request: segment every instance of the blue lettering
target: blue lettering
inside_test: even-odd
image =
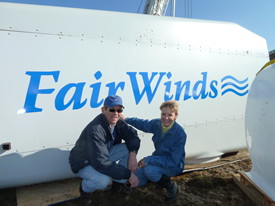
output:
[[[52,89],[39,89],[40,81],[42,76],[53,76],[55,82],[59,81],[58,80],[60,71],[43,72],[39,72],[37,71],[31,72],[27,71],[26,74],[31,76],[29,85],[28,90],[26,96],[24,107],[26,113],[37,112],[41,112],[42,110],[42,108],[37,108],[35,105],[38,93],[39,94],[50,94],[56,89],[50,88]]]
[[[163,84],[167,87],[166,88],[164,96],[164,101],[167,101],[172,99],[173,97],[173,96],[172,94],[169,98],[169,96],[171,92],[171,81],[169,81]],[[170,79],[172,75],[171,72],[168,72],[166,75],[168,79]]]
[[[214,85],[214,83],[217,87],[218,82],[215,80],[210,83],[210,87],[214,94],[212,95],[211,91],[209,94],[210,99],[211,98],[216,98],[218,94],[218,90],[217,89]]]
[[[183,87],[185,87],[184,98],[183,100],[185,101],[186,100],[192,97],[191,96],[190,94],[189,96],[190,86],[190,81],[187,81],[181,86],[182,81],[178,81],[180,82],[176,82],[175,85],[177,86],[175,100],[178,101],[179,101],[181,93],[182,93]]]
[[[176,102],[180,100],[185,101],[192,98],[195,100],[208,98],[216,98],[218,95],[218,80],[212,80],[209,85],[210,90],[207,87],[207,72],[201,72],[202,79],[197,81],[191,89],[191,80],[185,81],[178,81],[173,84],[171,72],[151,72],[153,73],[145,72],[125,72],[129,76],[136,105],[138,105],[144,96],[146,96],[149,104],[153,101],[161,82],[166,74],[167,81],[163,83],[164,89],[162,86],[161,91],[164,91],[164,102],[175,98]],[[40,79],[49,78],[53,78],[54,84],[58,82],[60,71],[27,71],[26,74],[30,76],[30,80],[25,100],[24,107],[26,113],[36,112],[40,112],[44,109],[36,106],[36,101],[40,94],[52,94],[55,90],[55,88],[40,88],[42,84]],[[72,105],[72,109],[75,110],[83,108],[86,104],[89,98],[83,97],[83,92],[87,82],[81,82],[77,83],[69,83],[62,87],[57,93],[54,104],[57,111],[63,111]],[[103,83],[99,81],[102,77],[101,71],[97,71],[94,76],[97,81],[92,83],[90,86],[92,92],[90,98],[90,107],[95,108],[100,107],[103,103],[104,99],[100,98],[100,91]],[[123,81],[119,82],[112,81],[105,85],[108,90],[108,95],[115,95],[119,90],[123,92],[127,84]],[[247,85],[240,87],[230,82],[222,85],[222,89],[229,85],[233,86],[238,89],[246,89]],[[231,90],[227,88],[221,95]],[[246,91],[240,95],[245,95],[249,91]],[[175,93],[172,92],[175,86]],[[235,78],[231,76],[225,78]],[[233,92],[240,96],[239,93]],[[140,75],[138,78],[137,74]]]
[[[93,90],[92,92],[90,104],[91,108],[95,108],[99,107],[103,102],[103,98],[99,103],[98,100],[99,95],[101,84],[102,83],[94,83],[96,84],[91,84],[90,87],[94,89]],[[99,71],[95,73],[94,76],[96,79],[97,80],[101,78],[102,77],[102,73]]]
[[[106,87],[109,87],[109,91],[108,96],[113,95],[115,95],[119,87],[120,89],[121,87],[122,92],[123,91],[125,86],[125,82],[120,82],[117,86],[116,88],[115,83],[116,82],[114,82],[106,84]]]
[[[144,84],[144,88],[140,94],[139,88],[136,77],[136,73],[138,72],[127,72],[128,76],[129,75],[132,86],[132,88],[134,95],[136,103],[137,104],[139,103],[145,92],[146,92],[148,101],[149,105],[150,104],[157,90],[161,80],[165,74],[165,72],[160,72],[158,81],[153,92],[152,91],[151,87],[151,83],[154,78],[158,73],[157,72],[153,72],[151,77],[149,81],[148,74],[148,72],[141,72],[139,73],[142,77]]]
[[[201,74],[203,75],[203,79],[202,81],[200,80],[196,82],[193,88],[193,97],[196,101],[201,95],[201,99],[205,99],[207,97],[208,93],[209,92],[205,93],[206,88],[207,72],[202,72]],[[201,83],[201,86],[202,84],[200,92],[197,95],[197,91],[198,87]]]
[[[68,84],[61,89],[58,93],[55,100],[55,106],[58,111],[62,111],[66,109],[74,102],[73,109],[73,110],[82,108],[85,104],[86,104],[87,100],[86,98],[81,104],[81,98],[83,91],[84,85],[86,84],[84,81],[83,83],[79,83],[75,84],[72,83]],[[64,99],[68,91],[75,86],[75,90],[74,94],[70,100],[67,104],[64,103]]]

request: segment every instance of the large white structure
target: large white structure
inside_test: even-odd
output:
[[[250,90],[248,97],[245,116],[246,134],[247,147],[252,161],[252,167],[251,171],[246,173],[249,178],[271,198],[275,201],[275,148],[274,150],[275,142],[275,64],[272,64],[258,74],[252,84]]]
[[[257,71],[269,60],[266,41],[261,37],[234,23],[154,16],[148,15],[56,7],[5,3],[0,3],[0,100],[0,138],[3,149],[0,153],[0,188],[17,186],[73,177],[68,161],[69,153],[84,127],[99,113],[104,99],[107,95],[114,94],[120,95],[124,101],[126,116],[152,119],[160,116],[159,106],[163,101],[174,99],[178,101],[180,106],[177,122],[183,126],[187,133],[186,164],[210,161],[218,158],[225,153],[237,151],[246,147],[244,124],[245,106],[250,85]],[[141,148],[138,154],[139,159],[152,153],[154,149],[151,139],[151,134],[139,133],[141,140]]]

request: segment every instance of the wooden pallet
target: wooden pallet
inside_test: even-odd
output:
[[[79,198],[80,196],[79,191],[79,187],[81,182],[81,178],[71,178],[73,179],[68,179],[39,184],[21,187],[17,188],[16,191],[17,202],[17,206],[49,206]],[[106,190],[111,189],[112,179],[109,185],[103,190]]]
[[[16,189],[17,202],[17,206],[47,206],[55,203],[73,199],[79,197],[79,186],[81,182],[81,178],[72,178],[74,179],[63,180],[52,182],[47,183],[28,186],[22,187]]]
[[[274,201],[263,191],[244,173],[239,173],[241,174],[234,174],[233,177],[234,182],[238,185],[243,192],[253,201],[254,201],[256,205],[263,206],[275,206],[275,201]]]

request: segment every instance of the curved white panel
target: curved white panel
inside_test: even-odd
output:
[[[253,167],[250,172],[246,173],[251,180],[256,184],[270,197],[275,201],[275,147],[274,149],[275,143],[275,63],[262,71],[257,75],[251,86],[248,97],[245,116],[246,138],[248,150],[251,158]]]

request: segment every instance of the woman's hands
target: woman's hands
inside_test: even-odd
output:
[[[144,160],[144,158],[142,159],[138,162],[138,166],[141,168],[145,167]]]
[[[120,116],[124,121],[126,118],[126,116],[125,115],[121,113]]]

